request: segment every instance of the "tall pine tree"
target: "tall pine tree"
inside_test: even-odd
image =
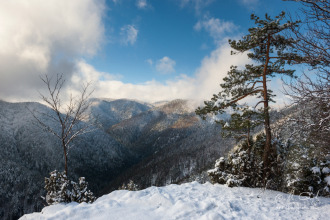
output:
[[[292,38],[288,38],[282,33],[294,26],[299,22],[289,22],[281,24],[285,14],[283,11],[281,14],[273,19],[266,14],[264,21],[252,13],[251,19],[255,21],[256,27],[248,29],[249,33],[240,40],[229,40],[230,46],[235,50],[230,53],[233,55],[240,53],[247,52],[247,56],[254,61],[253,64],[246,64],[244,70],[239,70],[236,66],[232,66],[227,76],[223,79],[224,83],[220,85],[223,90],[217,95],[213,95],[212,101],[204,101],[205,106],[201,108],[196,109],[196,113],[204,118],[207,114],[212,113],[216,114],[223,113],[225,109],[236,106],[239,101],[251,96],[256,96],[258,100],[255,109],[259,104],[263,104],[263,112],[264,128],[266,136],[266,142],[264,148],[263,162],[264,168],[264,181],[266,181],[270,173],[270,158],[271,154],[276,154],[276,150],[271,147],[271,133],[269,111],[269,104],[272,100],[273,95],[271,90],[268,89],[268,82],[276,75],[286,75],[290,77],[294,76],[294,70],[285,69],[287,64],[299,63],[303,59],[294,52],[295,42]]]
[[[246,105],[238,105],[233,107],[234,113],[232,113],[230,118],[226,120],[220,119],[215,121],[222,126],[222,131],[221,133],[223,137],[234,137],[238,142],[245,138],[248,148],[248,155],[251,150],[251,135],[255,128],[259,126],[262,122],[263,114],[257,110],[250,107]]]

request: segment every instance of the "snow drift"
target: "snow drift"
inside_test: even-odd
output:
[[[97,199],[93,204],[79,203],[60,204],[49,206],[44,208],[41,213],[34,213],[25,215],[20,218],[21,220],[54,219],[95,219],[99,220],[116,219],[139,219],[143,220],[154,219],[252,219],[330,219],[330,198],[316,197],[312,198],[295,196],[275,191],[241,187],[231,188],[221,185],[213,185],[209,183],[201,184],[195,182],[178,185],[170,185],[163,187],[152,187],[139,191],[134,191],[118,190]]]

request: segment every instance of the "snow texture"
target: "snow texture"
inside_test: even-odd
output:
[[[328,186],[329,185],[330,187],[330,176],[327,176],[325,179],[325,180]]]
[[[312,167],[311,170],[314,174],[321,173],[320,170],[320,168],[318,167]]]
[[[330,219],[330,198],[316,197],[312,198],[295,196],[275,191],[241,187],[231,188],[221,185],[213,185],[209,183],[201,184],[195,182],[178,185],[170,185],[163,187],[152,187],[139,191],[134,191],[118,190],[103,196],[98,199],[92,204],[81,203],[59,204],[50,206],[43,209],[41,213],[35,213],[24,215],[20,220],[26,220],[31,219],[35,220],[50,219],[92,219],[96,220],[109,219],[141,219],[145,220],[152,219],[217,219],[307,219]]]

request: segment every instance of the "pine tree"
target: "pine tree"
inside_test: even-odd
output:
[[[263,183],[262,178],[262,174],[261,155],[263,149],[258,147],[259,145],[264,143],[264,135],[262,134],[257,136],[255,140],[251,139],[248,145],[247,140],[243,141],[230,152],[228,153],[227,157],[221,157],[216,161],[214,169],[208,170],[208,174],[212,183],[225,184],[230,187],[238,186],[255,187],[261,187]]]
[[[262,113],[246,105],[235,105],[237,106],[233,106],[234,112],[231,116],[229,120],[220,120],[215,122],[219,123],[222,127],[222,137],[233,137],[238,141],[240,141],[245,138],[248,148],[247,154],[248,153],[249,154],[251,150],[251,134],[257,126],[259,126],[262,122]]]
[[[72,187],[71,197],[71,201],[77,202],[80,203],[84,202],[89,203],[93,203],[96,199],[96,198],[90,190],[87,190],[88,184],[85,180],[85,177],[80,177],[79,179],[79,183],[78,183],[71,181]]]
[[[273,19],[266,14],[264,21],[252,13],[251,19],[255,21],[256,27],[250,28],[249,33],[240,40],[229,40],[230,46],[235,50],[230,53],[233,55],[240,53],[247,52],[247,56],[257,64],[246,64],[244,70],[239,70],[236,66],[232,66],[227,76],[223,79],[224,83],[220,85],[223,90],[217,95],[213,95],[212,101],[205,101],[205,107],[196,109],[196,113],[204,118],[209,113],[221,114],[225,109],[236,106],[239,101],[251,96],[255,96],[259,99],[255,107],[262,103],[263,119],[266,138],[263,154],[264,176],[264,182],[270,174],[270,158],[271,154],[276,154],[276,152],[271,146],[271,133],[269,111],[269,102],[273,101],[273,96],[272,91],[268,89],[268,81],[276,75],[286,75],[290,77],[294,76],[294,70],[283,68],[288,64],[300,63],[302,58],[297,55],[294,50],[295,42],[292,38],[288,38],[283,35],[283,31],[288,30],[299,22],[289,22],[281,24],[285,14],[284,11]]]
[[[70,198],[70,193],[68,188],[69,186],[69,181],[66,176],[64,172],[62,173],[55,170],[50,173],[50,177],[49,178],[45,178],[45,188],[47,192],[46,197],[45,199],[48,205],[50,205],[60,203],[67,203],[71,201]]]

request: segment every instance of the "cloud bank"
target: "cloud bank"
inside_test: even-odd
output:
[[[135,84],[125,83],[111,78],[105,78],[109,74],[100,72],[84,61],[82,59],[79,63],[77,72],[73,76],[72,83],[78,86],[80,82],[88,80],[95,82],[95,89],[94,96],[96,97],[115,98],[113,99],[124,98],[135,99],[152,102],[182,98],[181,99],[205,100],[211,98],[214,93],[218,93],[220,88],[219,85],[229,69],[231,65],[241,66],[248,61],[247,57],[242,55],[230,56],[230,47],[226,45],[220,46],[209,55],[202,60],[200,68],[195,72],[194,76],[190,77],[183,74],[171,80],[162,83],[155,81],[148,81],[142,84]]]
[[[231,65],[242,65],[247,61],[246,57],[238,56],[229,56],[231,49],[227,46],[220,46],[209,55],[202,60],[200,67],[192,77],[182,74],[163,83],[156,81],[148,81],[142,84],[123,83],[117,78],[108,73],[100,72],[80,57],[91,56],[96,53],[101,44],[104,37],[104,27],[102,21],[102,15],[104,11],[104,5],[98,4],[91,0],[82,1],[78,0],[66,1],[51,1],[42,4],[36,0],[32,0],[27,3],[23,1],[0,1],[0,34],[1,38],[0,45],[0,64],[2,68],[0,75],[0,98],[9,101],[27,101],[38,100],[37,90],[41,91],[44,86],[38,78],[39,74],[50,73],[64,73],[68,87],[64,88],[66,93],[72,92],[77,94],[82,82],[94,82],[95,88],[94,97],[100,97],[137,99],[147,101],[169,100],[178,98],[189,99],[209,99],[213,93],[217,93],[221,80]],[[175,61],[166,56],[155,62],[156,70],[163,73],[170,73],[175,71]],[[130,24],[122,28],[123,39],[126,44],[135,44],[138,31]]]
[[[64,73],[66,78],[70,78],[75,71],[75,59],[82,56],[91,56],[96,53],[102,42],[104,35],[104,28],[102,22],[102,17],[104,9],[103,1],[96,2],[91,0],[49,1],[31,0],[27,1],[21,0],[14,0],[12,1],[0,1],[0,64],[1,68],[0,73],[0,99],[4,99],[14,101],[28,100],[35,96],[36,90],[41,87],[38,75],[48,73]]]
[[[217,48],[202,60],[200,66],[192,76],[182,74],[164,82],[160,82],[153,80],[140,84],[123,83],[118,77],[106,72],[100,72],[82,58],[95,55],[102,44],[104,37],[104,25],[101,20],[104,12],[104,2],[88,0],[54,1],[41,2],[37,0],[23,1],[15,1],[0,1],[0,40],[0,99],[7,101],[40,101],[37,91],[43,92],[44,86],[38,76],[46,73],[51,74],[64,73],[66,80],[65,94],[77,94],[83,82],[93,82],[95,87],[94,97],[135,99],[152,102],[176,99],[184,99],[207,100],[220,89],[219,85],[229,69],[231,65],[242,66],[249,61],[244,55],[230,56],[230,48],[228,44],[217,44]],[[221,33],[227,30],[229,24],[216,19],[208,19],[196,24],[195,29],[199,30],[203,28],[209,32],[211,36],[216,33]],[[175,61],[166,56],[154,62],[150,59],[145,62],[154,65],[159,72],[168,73],[175,72]],[[135,27],[129,25],[122,28],[124,42],[128,44],[135,44],[138,32]]]

